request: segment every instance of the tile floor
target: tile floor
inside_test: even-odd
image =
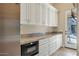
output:
[[[53,54],[50,56],[77,56],[77,51],[73,49],[67,48],[61,48],[58,50]]]

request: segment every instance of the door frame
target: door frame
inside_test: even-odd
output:
[[[68,27],[67,23],[68,21],[68,17],[70,17],[71,11],[71,9],[67,10],[66,9],[65,16],[65,41],[64,39],[65,42],[64,47],[67,47],[66,43],[67,45],[67,38],[68,34],[67,33],[68,29],[67,25]],[[76,12],[76,11],[75,7],[73,10]],[[72,48],[71,46],[70,48]],[[76,49],[75,47],[74,49]]]
[[[65,41],[64,39],[65,42],[64,47],[66,47],[67,42],[67,38],[68,34],[67,36],[68,27],[67,26],[68,16],[71,16],[68,14],[71,14],[71,10],[69,9],[70,10],[66,10],[65,13]]]

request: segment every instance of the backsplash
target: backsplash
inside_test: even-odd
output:
[[[26,34],[39,33],[44,33],[42,34],[49,32],[54,32],[55,31],[56,33],[57,29],[58,28],[54,27],[42,26],[30,25],[26,25],[28,24],[24,25],[21,25],[20,35],[21,34]]]

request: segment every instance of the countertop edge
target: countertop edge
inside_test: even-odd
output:
[[[29,42],[23,42],[25,43],[21,42],[25,39],[21,38],[20,41],[20,45],[22,45],[27,44],[32,42],[41,40],[47,38],[51,37],[55,35],[61,34],[63,33],[54,33],[50,34],[46,34],[42,36],[36,37],[35,41],[34,39],[32,40],[27,41]],[[27,37],[26,36],[26,38],[27,38]],[[29,36],[29,38],[30,38],[30,37]],[[31,36],[31,38],[32,38],[32,37]]]

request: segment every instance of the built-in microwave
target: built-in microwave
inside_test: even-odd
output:
[[[21,45],[21,56],[33,56],[39,53],[39,42],[37,41],[33,42],[27,44]]]

